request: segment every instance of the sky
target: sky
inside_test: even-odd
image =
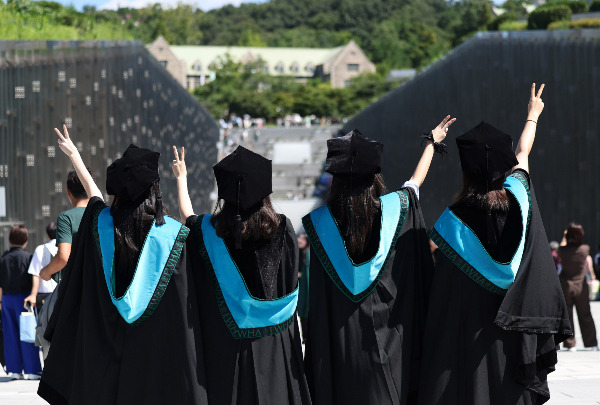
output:
[[[66,6],[73,5],[78,10],[82,10],[83,6],[89,5],[94,6],[98,9],[116,9],[120,7],[140,8],[150,4],[160,2],[165,8],[175,6],[180,2],[192,5],[206,11],[216,8],[219,8],[228,4],[238,5],[243,2],[263,2],[260,0],[178,0],[168,0],[164,1],[154,0],[54,0]]]

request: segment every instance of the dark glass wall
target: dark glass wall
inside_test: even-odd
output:
[[[140,42],[0,41],[0,186],[6,189],[6,216],[0,218],[0,248],[6,248],[9,225],[20,222],[30,228],[30,250],[45,240],[45,226],[56,218],[61,211],[71,208],[66,193],[66,176],[72,168],[69,159],[59,150],[53,129],[65,123],[85,162],[94,173],[100,189],[105,191],[105,168],[131,143],[161,152],[161,185],[164,200],[173,216],[178,217],[175,181],[171,171],[172,153],[171,145],[186,145],[191,198],[198,213],[211,209],[209,196],[214,184],[211,168],[217,157],[218,126],[205,109],[184,89],[171,76],[146,50]]]
[[[559,240],[568,221],[578,221],[584,226],[587,242],[595,249],[600,240],[600,30],[571,30],[567,31],[548,31],[480,33],[439,60],[406,84],[393,91],[357,115],[344,127],[348,130],[357,127],[366,135],[382,141],[385,145],[383,173],[390,188],[397,188],[411,176],[422,150],[418,135],[435,127],[447,113],[459,119],[451,128],[446,141],[450,153],[443,159],[436,155],[431,170],[421,191],[421,200],[427,225],[431,227],[459,189],[461,182],[461,171],[455,140],[457,136],[484,120],[512,135],[515,145],[524,126],[531,82],[547,83],[542,97],[545,104],[530,159],[530,172],[549,239]]]

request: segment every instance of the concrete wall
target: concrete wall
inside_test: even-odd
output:
[[[72,169],[70,161],[58,148],[53,128],[65,123],[85,162],[94,172],[99,188],[104,191],[106,167],[131,143],[161,152],[161,185],[165,202],[172,214],[178,216],[175,181],[171,169],[173,144],[186,145],[191,197],[197,212],[205,212],[211,209],[209,194],[213,189],[214,181],[211,167],[216,161],[217,153],[218,125],[193,97],[182,88],[139,42],[68,42],[0,41],[0,164],[0,186],[6,189],[6,216],[0,218],[0,248],[6,248],[8,226],[21,221],[30,229],[30,249],[45,240],[45,226],[56,218],[61,211],[70,208],[65,185],[68,171]]]

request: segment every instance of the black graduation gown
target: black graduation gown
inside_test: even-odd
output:
[[[477,282],[460,269],[468,269],[463,260],[447,247],[437,234],[432,231],[432,239],[440,248],[435,269],[425,335],[423,364],[420,382],[419,405],[483,405],[540,404],[546,402],[550,396],[546,378],[557,362],[556,345],[571,333],[567,312],[532,185],[526,172],[517,170],[529,190],[531,214],[523,253],[514,282],[507,290],[492,292],[478,284],[486,281],[471,274]],[[522,225],[516,238],[521,239]],[[480,240],[488,240],[484,235],[478,235]],[[520,208],[511,205],[511,210]],[[508,222],[513,217],[509,213]],[[511,228],[507,222],[505,229]]]
[[[394,405],[414,403],[418,382],[418,372],[428,293],[433,264],[424,222],[418,199],[413,189],[409,187],[401,190],[407,194],[409,204],[405,219],[395,246],[374,289],[360,301],[354,302],[332,281],[321,260],[324,251],[315,233],[310,216],[304,217],[304,225],[311,243],[309,291],[309,334],[306,344],[305,362],[313,403],[319,405]],[[376,241],[379,245],[379,234]]]
[[[64,269],[58,297],[45,337],[52,343],[37,393],[52,405],[77,404],[95,405],[168,404],[206,404],[201,333],[194,286],[190,269],[186,265],[185,241],[189,230],[182,225],[166,268],[173,273],[159,301],[158,286],[153,297],[155,310],[137,324],[127,324],[111,300],[95,238],[95,217],[106,205],[98,198],[92,198],[86,209],[67,264]]]
[[[311,404],[302,361],[301,338],[295,313],[282,332],[251,338],[252,333],[234,337],[228,326],[232,318],[221,314],[223,298],[217,287],[216,278],[205,248],[201,225],[203,216],[191,216],[186,222],[191,231],[187,244],[192,266],[196,275],[196,286],[204,338],[204,361],[206,366],[208,405],[256,405]],[[279,232],[272,240],[257,245],[243,241],[242,250],[236,250],[233,241],[224,241],[248,289],[254,297],[272,299],[285,296],[293,292],[297,286],[298,247],[294,230],[289,220],[282,215]]]

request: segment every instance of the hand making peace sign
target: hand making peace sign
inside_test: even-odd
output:
[[[535,89],[536,84],[532,82],[531,93],[530,98],[528,106],[528,118],[536,121],[544,108],[544,104],[541,98],[542,93],[545,86],[545,84],[541,85],[536,96]]]
[[[174,155],[175,159],[173,161],[173,172],[176,178],[185,177],[187,176],[187,171],[185,161],[185,151],[184,147],[181,147],[181,159],[179,156],[176,146],[173,146]]]
[[[57,141],[61,150],[69,157],[74,156],[78,151],[76,147],[73,143],[69,136],[69,134],[66,125],[63,125],[64,135],[57,128],[53,128],[57,134],[59,138]]]

